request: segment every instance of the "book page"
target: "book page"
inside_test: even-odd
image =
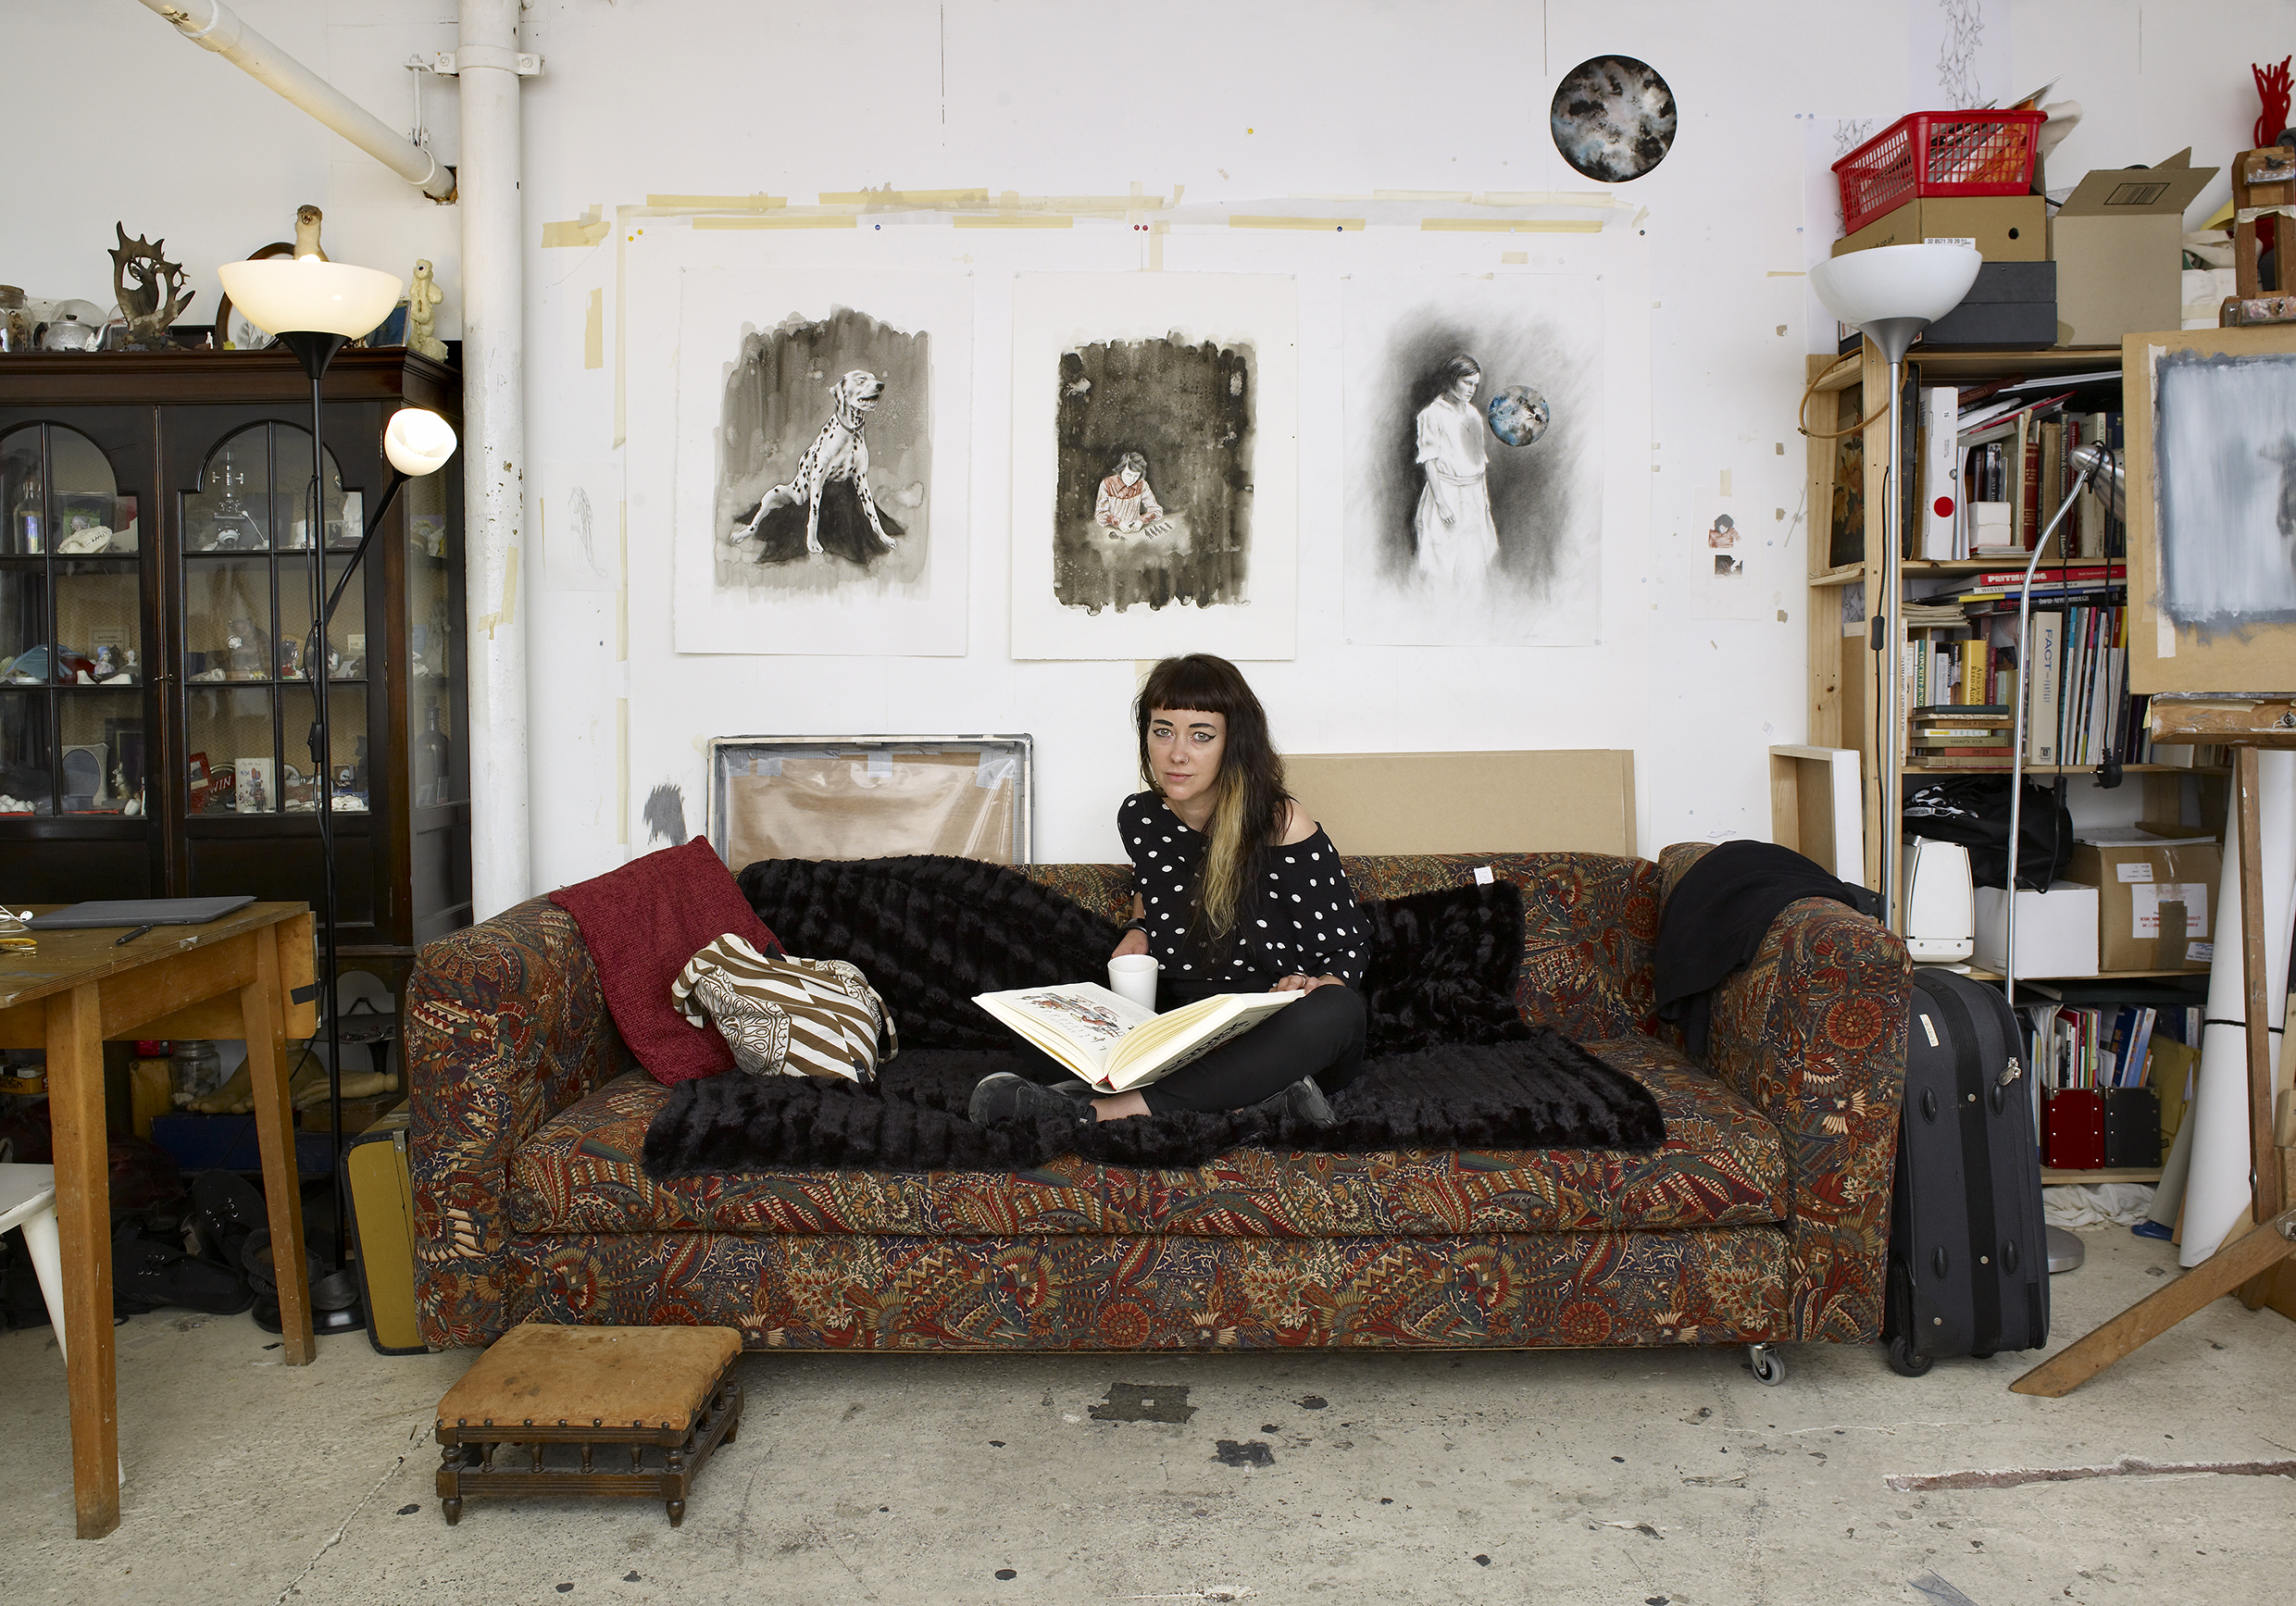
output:
[[[975,1001],[1008,1026],[1073,1068],[1100,1070],[1126,1035],[1158,1019],[1153,1013],[1094,983],[1083,983],[1020,989],[979,996]]]

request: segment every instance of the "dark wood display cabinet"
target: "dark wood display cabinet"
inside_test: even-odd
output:
[[[417,946],[471,919],[460,459],[400,491],[336,612],[321,663],[307,662],[315,545],[333,583],[389,480],[382,431],[400,405],[430,407],[460,429],[458,373],[398,347],[343,352],[325,378],[327,469],[321,508],[310,509],[309,381],[287,353],[0,355],[0,903],[236,893],[322,905],[322,866],[315,801],[314,687],[324,679],[331,723],[343,959],[385,974],[393,990]]]

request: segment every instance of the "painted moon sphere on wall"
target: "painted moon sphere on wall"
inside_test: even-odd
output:
[[[1504,388],[1493,395],[1487,409],[1491,430],[1501,441],[1510,446],[1527,446],[1538,441],[1545,431],[1551,417],[1549,404],[1540,392],[1526,386],[1516,385]]]
[[[1677,103],[1666,81],[1646,63],[1629,56],[1611,56],[1588,59],[1564,77],[1555,91],[1551,108],[1551,131],[1558,151],[1577,173],[1600,181],[1623,183],[1650,172],[1666,157],[1677,131]]]

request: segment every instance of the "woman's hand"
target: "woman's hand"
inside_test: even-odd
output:
[[[1144,933],[1136,929],[1127,931],[1120,941],[1112,952],[1112,957],[1148,953],[1150,945]]]
[[[1327,974],[1312,977],[1295,973],[1282,977],[1269,990],[1273,991],[1313,990],[1323,986],[1344,986],[1339,977]]]

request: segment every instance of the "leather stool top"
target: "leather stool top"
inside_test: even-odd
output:
[[[567,1326],[531,1323],[517,1327],[488,1349],[438,1406],[439,1427],[518,1426],[690,1427],[742,1346],[740,1332],[730,1327],[635,1327]]]

